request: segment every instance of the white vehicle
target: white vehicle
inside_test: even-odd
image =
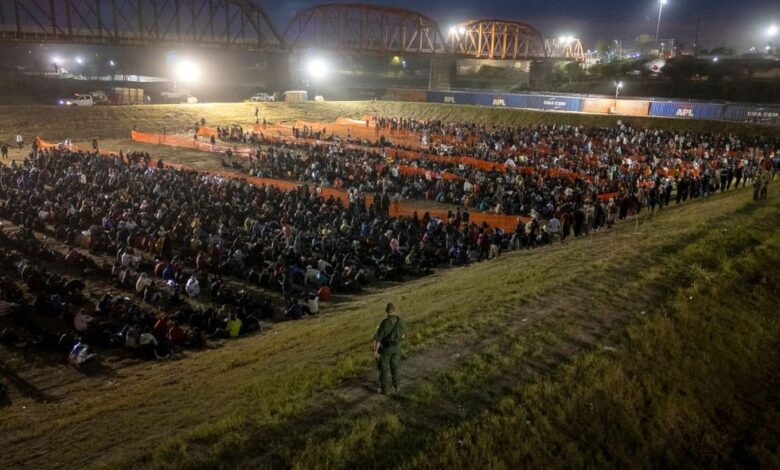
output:
[[[95,102],[92,95],[75,95],[75,97],[70,99],[62,99],[58,100],[58,104],[68,106],[94,106]]]
[[[275,101],[275,97],[266,93],[257,93],[249,98],[247,101],[252,102],[273,102]]]

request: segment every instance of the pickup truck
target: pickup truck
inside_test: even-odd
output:
[[[252,102],[274,102],[275,100],[274,96],[267,93],[257,93],[250,97],[247,101]]]
[[[77,95],[73,98],[67,99],[62,99],[58,100],[58,104],[66,106],[95,106],[95,101],[91,95],[81,94],[83,95]]]

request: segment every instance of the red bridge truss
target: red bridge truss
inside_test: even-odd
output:
[[[445,42],[436,22],[423,14],[406,9],[362,4],[324,4],[299,11],[288,26],[283,36],[288,46],[294,49],[313,48],[368,52],[415,53],[436,54],[445,52]]]
[[[283,34],[279,34],[258,0],[0,0],[0,41],[79,43],[114,45],[146,45],[161,44],[206,46],[255,51],[285,51],[312,48],[346,51],[401,54],[421,54],[483,59],[524,60],[550,57],[584,60],[580,42],[569,37],[565,44],[555,39],[546,41],[538,30],[522,22],[488,19],[471,20],[451,28],[444,36],[437,23],[427,15],[407,9],[355,3],[332,3],[320,5],[298,11]]]
[[[460,56],[482,59],[509,59],[518,60],[544,58],[548,56],[545,46],[545,40],[541,33],[531,26],[520,22],[491,19],[479,19],[468,21],[452,27],[448,30],[447,41],[449,51]]]

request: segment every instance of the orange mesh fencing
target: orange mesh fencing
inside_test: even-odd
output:
[[[247,147],[232,146],[206,143],[189,137],[174,135],[147,133],[136,131],[131,131],[131,140],[151,144],[195,149],[215,153],[227,153],[230,149],[234,154],[246,157],[254,154],[254,150]]]
[[[213,137],[217,138],[218,137],[218,133],[216,129],[211,128],[204,126],[203,126],[198,129],[197,134],[198,136],[205,137]]]

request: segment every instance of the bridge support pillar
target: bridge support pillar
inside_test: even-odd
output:
[[[432,57],[430,63],[430,71],[428,88],[431,90],[449,90],[452,88],[456,75],[456,59],[453,57]]]
[[[287,53],[273,53],[268,55],[266,62],[267,76],[265,80],[269,90],[278,91],[283,91],[295,88],[292,83],[291,62],[291,56]]]

